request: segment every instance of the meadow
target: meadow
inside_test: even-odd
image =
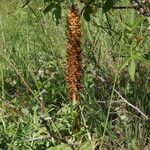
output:
[[[67,37],[66,33],[67,27],[66,19],[67,9],[63,9],[60,23],[57,25],[51,13],[43,14],[44,5],[43,1],[37,0],[32,1],[28,6],[22,7],[23,2],[16,0],[1,0],[0,3],[0,149],[5,150],[69,150],[73,149],[86,150],[150,150],[150,60],[150,32],[148,29],[149,25],[145,16],[138,15],[134,9],[122,10],[112,10],[105,15],[100,8],[92,15],[89,23],[81,16],[82,46],[82,90],[80,93],[80,104],[75,107],[68,98],[68,90],[66,86],[66,47]],[[80,114],[80,131],[75,130],[76,120],[76,116]],[[122,2],[121,5],[128,5],[128,2]]]

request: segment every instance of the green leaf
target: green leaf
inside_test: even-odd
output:
[[[135,63],[132,59],[129,66],[129,74],[131,78],[132,81],[134,81],[135,77]]]
[[[123,62],[124,63],[120,63],[122,64],[119,66],[119,71],[123,70],[129,63],[131,59],[131,57],[127,57]]]
[[[143,17],[137,17],[134,21],[132,25],[131,24],[131,29],[134,30],[146,19]]]
[[[133,56],[135,60],[138,60],[146,64],[149,64],[150,62],[141,55],[143,54],[139,55],[141,54],[134,54],[134,56]]]
[[[70,150],[72,149],[68,146],[64,144],[61,144],[53,147],[51,147],[45,150]]]
[[[111,9],[114,5],[116,1],[117,0],[106,0],[106,1],[103,7],[103,13],[105,13]]]
[[[80,148],[80,150],[91,150],[91,146],[90,142],[86,141],[88,142],[83,143]]]
[[[130,12],[130,16],[127,20],[127,21],[130,26],[131,27],[134,22],[135,18],[135,10],[131,10]]]
[[[43,11],[44,14],[48,13],[50,11],[55,7],[55,3],[52,3],[47,6],[46,7]]]
[[[53,15],[53,19],[56,21],[56,25],[58,25],[60,22],[61,18],[61,14],[62,10],[60,5],[58,4],[56,4],[55,7],[55,9],[52,14]]]
[[[86,5],[84,9],[83,16],[85,20],[89,22],[91,20],[90,15],[92,13],[92,9],[90,5]]]

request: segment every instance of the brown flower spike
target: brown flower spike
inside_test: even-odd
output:
[[[80,29],[81,25],[80,22],[80,18],[78,14],[78,11],[73,5],[72,8],[68,11],[67,22],[68,33],[67,34],[68,39],[67,46],[67,83],[69,91],[69,97],[73,102],[73,104],[75,104],[79,103],[79,97],[78,93],[81,88],[81,84],[80,82],[82,73],[81,75],[81,71],[82,66],[81,61],[81,33]]]

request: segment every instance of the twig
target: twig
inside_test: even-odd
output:
[[[114,92],[121,98],[121,100],[127,104],[138,112],[148,120],[150,118],[148,116],[143,113],[140,109],[129,102],[120,94],[120,92],[115,89],[114,88]],[[107,83],[108,84],[106,80],[103,78],[99,76],[98,77],[103,83]],[[110,85],[108,85],[112,87],[111,88],[113,87]]]
[[[132,6],[113,6],[112,9],[134,9],[134,7]]]
[[[44,137],[34,138],[34,140],[40,140],[45,138],[45,139],[49,138],[53,138],[58,141],[68,145],[69,146],[74,150],[75,150],[75,147],[79,147],[79,144],[77,143],[71,143],[62,138],[59,137],[55,134],[51,132],[53,131],[51,131],[49,126],[47,120],[44,119],[46,118],[41,117],[39,118],[43,121],[42,122],[47,130],[49,134],[50,135],[48,135]]]
[[[148,120],[148,116],[147,116],[137,107],[127,101],[116,89],[114,89],[115,93],[120,97],[123,102],[124,102],[137,111]]]
[[[46,135],[44,136],[39,137],[35,138],[31,138],[33,137],[29,138],[29,140],[27,141],[32,142],[42,140],[44,140],[52,138],[50,135]]]
[[[23,8],[28,5],[31,1],[32,0],[27,0],[21,7]]]

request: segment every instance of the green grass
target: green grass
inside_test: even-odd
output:
[[[38,1],[33,1],[29,7],[21,8],[22,3],[17,1],[6,1],[2,0],[0,7],[0,103],[0,149],[16,150],[35,149],[45,150],[60,149],[71,149],[70,144],[65,144],[58,139],[64,139],[70,143],[75,143],[81,146],[77,149],[90,150],[95,147],[98,149],[135,150],[150,149],[150,143],[149,138],[150,132],[149,119],[147,119],[136,110],[126,103],[122,102],[118,94],[120,94],[130,103],[141,110],[148,117],[150,113],[150,81],[149,77],[150,73],[150,67],[149,63],[150,55],[149,44],[150,38],[147,30],[148,24],[143,17],[137,15],[134,10],[122,11],[112,11],[106,15],[102,14],[100,9],[92,18],[91,22],[86,22],[82,17],[82,30],[83,34],[82,38],[83,60],[83,78],[82,83],[84,88],[81,94],[81,105],[76,109],[67,98],[67,91],[65,77],[65,73],[66,53],[65,49],[66,37],[66,10],[63,11],[63,16],[62,21],[57,27],[50,14],[44,16],[42,12],[44,7],[42,2]],[[51,132],[59,138],[54,138],[44,139],[48,132],[40,117],[44,115],[47,119],[47,122],[50,127]],[[82,126],[80,132],[76,132],[74,128],[75,124],[74,119],[78,112],[81,114]],[[32,141],[35,137],[39,140]],[[43,137],[42,141],[37,138]],[[135,74],[134,71],[134,65],[135,65]]]

